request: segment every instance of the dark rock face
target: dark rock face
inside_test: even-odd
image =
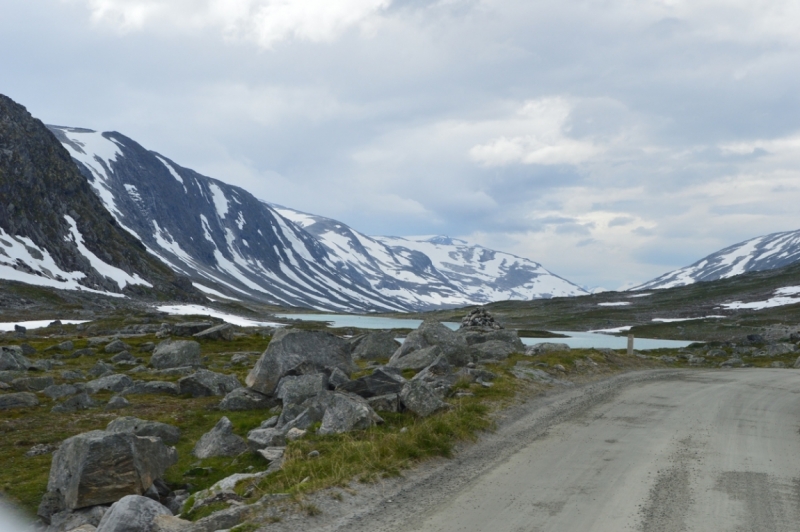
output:
[[[306,331],[291,329],[282,329],[275,334],[267,349],[247,376],[246,382],[249,387],[268,396],[274,394],[281,379],[288,375],[300,375],[330,371],[334,368],[338,368],[348,375],[355,369],[348,344],[344,340],[327,333],[316,331]]]
[[[137,238],[121,228],[94,192],[84,176],[79,171],[68,152],[42,123],[31,116],[26,109],[0,94],[0,198],[0,227],[9,237],[28,238],[37,249],[28,245],[33,256],[47,252],[62,272],[82,272],[86,276],[76,281],[85,287],[110,292],[126,292],[146,297],[161,293],[176,299],[201,301],[205,299],[190,285],[180,287],[175,283],[178,279],[172,270],[148,254]],[[135,274],[151,284],[129,284],[123,285],[97,271],[86,256],[81,253],[69,220],[73,221],[87,249],[102,261],[131,275]],[[65,281],[42,269],[33,270],[28,264],[26,273]],[[9,257],[0,255],[0,261],[6,261]]]
[[[166,444],[171,445],[177,443],[180,438],[181,432],[179,428],[165,423],[139,419],[135,417],[125,416],[111,421],[106,427],[106,431],[111,432],[116,432],[131,433],[141,437],[158,437]]]
[[[103,431],[90,431],[65,440],[53,457],[47,491],[52,494],[43,501],[51,505],[54,499],[63,501],[61,509],[74,509],[115,502],[125,496],[143,494],[167,468],[177,462],[177,454],[173,447],[168,449],[160,439],[135,436],[130,433],[114,433]]]
[[[166,340],[159,343],[155,348],[151,357],[150,365],[157,369],[163,369],[190,366],[201,366],[200,351],[200,343],[189,340]]]
[[[169,509],[149,498],[136,495],[127,495],[112,505],[102,518],[97,528],[98,532],[153,532],[155,518],[159,515],[172,515]]]

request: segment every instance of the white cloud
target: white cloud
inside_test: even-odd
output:
[[[595,145],[590,141],[573,139],[568,136],[568,120],[573,106],[565,99],[557,97],[527,101],[518,112],[516,116],[509,119],[502,127],[506,127],[510,130],[523,130],[527,134],[502,136],[472,147],[469,152],[472,159],[488,166],[498,166],[517,163],[550,165],[559,164],[578,164],[601,152],[601,148]]]
[[[154,28],[165,29],[194,29],[215,28],[222,31],[228,39],[251,41],[264,48],[272,48],[277,42],[294,39],[315,42],[330,42],[353,27],[369,31],[376,23],[380,14],[390,5],[391,0],[81,0],[91,12],[91,19],[96,25],[106,26],[125,32]]]

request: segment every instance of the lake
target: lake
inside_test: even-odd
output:
[[[305,321],[321,321],[330,323],[330,327],[352,327],[366,329],[398,329],[402,328],[415,329],[421,324],[423,320],[381,317],[364,315],[314,314],[275,314],[276,318],[297,319]],[[532,345],[543,342],[565,343],[572,348],[598,348],[625,349],[627,345],[627,337],[619,337],[601,333],[573,331],[550,331],[568,336],[568,338],[522,338],[522,342],[527,345]],[[635,350],[647,350],[665,348],[680,348],[688,346],[693,341],[684,341],[636,338],[634,344]],[[442,322],[448,327],[454,330],[459,328],[460,324],[453,322]]]

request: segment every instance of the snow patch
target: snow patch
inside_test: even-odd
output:
[[[201,305],[190,305],[165,305],[156,307],[159,311],[174,315],[203,315],[224,320],[228,323],[239,326],[248,327],[282,327],[285,325],[279,323],[267,321],[256,320],[215,310]]]
[[[211,192],[213,201],[215,205],[216,210],[220,218],[224,218],[227,214],[229,210],[229,202],[228,200],[219,186],[212,182],[209,182],[209,188]]]

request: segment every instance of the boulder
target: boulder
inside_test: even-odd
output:
[[[49,386],[42,391],[43,394],[52,399],[58,399],[78,394],[81,391],[75,385],[69,384],[61,384],[59,385],[53,385]]]
[[[439,411],[449,408],[448,404],[441,400],[438,394],[430,388],[421,380],[411,380],[406,383],[400,394],[400,400],[406,409],[421,417],[427,417]]]
[[[299,404],[311,397],[318,395],[319,393],[328,389],[328,381],[327,377],[323,372],[296,376],[286,376],[281,379],[276,390],[275,396],[283,401],[283,405],[290,405]]]
[[[376,412],[399,412],[399,394],[394,393],[385,395],[371,397],[367,399],[369,406]]]
[[[156,346],[151,357],[150,365],[157,369],[163,369],[187,366],[201,366],[200,349],[200,345],[198,342],[189,340],[164,340]]]
[[[444,355],[441,355],[429,366],[414,376],[412,380],[422,382],[440,398],[446,397],[458,379],[457,375],[453,373],[453,369],[448,362]]]
[[[344,372],[337,368],[334,368],[328,378],[328,386],[334,389],[350,381],[350,378]]]
[[[43,390],[54,385],[54,379],[51,377],[21,377],[13,380],[11,384],[14,389],[18,391],[31,391],[35,392]]]
[[[389,394],[396,394],[401,391],[406,381],[399,373],[392,371],[393,368],[387,368],[379,367],[373,371],[373,373],[355,380],[349,381],[336,388],[340,391],[352,393],[365,398]]]
[[[114,366],[111,365],[103,361],[99,361],[92,367],[87,371],[92,375],[98,377],[114,374],[115,370]]]
[[[47,489],[49,494],[43,501],[50,511],[56,504],[52,501],[57,501],[61,508],[70,510],[115,502],[127,495],[139,495],[144,493],[156,479],[162,476],[168,467],[177,462],[177,453],[174,448],[168,448],[159,438],[139,437],[129,433],[116,433],[96,430],[67,438],[53,456]],[[45,513],[40,505],[40,517]]]
[[[164,381],[134,381],[131,385],[126,388],[119,394],[123,396],[134,395],[179,395],[179,388],[177,383]]]
[[[79,370],[75,371],[71,370],[65,370],[67,371],[62,371],[60,375],[62,379],[68,381],[85,380],[85,375]]]
[[[133,356],[129,351],[125,350],[118,353],[110,359],[114,364],[128,364],[133,365],[137,364],[140,360]]]
[[[104,347],[104,351],[109,354],[118,353],[124,351],[130,350],[131,348],[130,346],[121,340],[117,339],[109,343]]]
[[[182,336],[186,337],[191,336],[208,329],[212,327],[213,323],[205,321],[200,322],[187,322],[177,323],[172,325],[172,334],[176,336]]]
[[[109,508],[105,506],[95,506],[90,508],[79,509],[74,511],[66,510],[57,513],[51,516],[50,525],[45,532],[79,532],[91,530],[94,531]]]
[[[208,370],[201,369],[189,376],[182,378],[178,381],[179,395],[190,395],[193,397],[216,396],[224,396],[228,393],[242,386],[234,375],[227,375],[213,372]]]
[[[381,360],[390,358],[400,345],[394,338],[395,335],[390,331],[380,331],[378,332],[372,332],[356,337],[350,341],[352,348],[352,356],[354,360]]]
[[[248,450],[248,446],[244,439],[234,434],[232,424],[227,417],[222,417],[216,425],[211,430],[202,436],[193,449],[192,454],[198,458],[204,459],[219,456],[234,457]]]
[[[228,393],[220,403],[219,409],[225,411],[265,410],[275,407],[278,402],[274,399],[248,388],[240,387]]]
[[[251,430],[247,436],[247,445],[251,451],[256,452],[259,450],[272,447],[283,447],[286,443],[286,431],[275,428],[260,428]]]
[[[173,515],[158,515],[154,518],[152,532],[192,532],[192,522],[180,518]]]
[[[97,532],[153,532],[155,519],[158,515],[171,516],[172,514],[168,508],[149,498],[137,495],[127,495],[112,505],[103,517],[98,526]]]
[[[113,420],[106,426],[106,431],[111,432],[116,432],[131,433],[141,437],[155,437],[159,438],[166,444],[171,445],[175,444],[179,441],[181,434],[180,428],[164,423],[154,421],[144,420],[130,416],[123,416]]]
[[[155,348],[155,344],[152,342],[146,342],[141,344],[140,343],[139,348],[138,347],[139,352],[144,352],[151,353]]]
[[[221,340],[230,341],[234,339],[234,330],[232,325],[227,323],[217,325],[193,334],[193,337],[200,339]]]
[[[425,321],[415,330],[410,332],[403,343],[392,356],[389,365],[399,367],[398,361],[416,351],[433,346],[438,346],[451,364],[459,367],[464,366],[473,361],[474,350],[468,345],[463,335],[458,334],[439,322],[431,321]]]
[[[105,411],[110,411],[123,409],[131,406],[131,403],[124,397],[118,395],[111,398],[104,408]]]
[[[431,346],[411,352],[405,356],[396,358],[393,356],[387,365],[389,367],[404,370],[410,369],[416,371],[423,369],[435,361],[443,352],[439,346]]]
[[[547,342],[543,342],[530,346],[525,349],[525,354],[529,356],[537,355],[551,352],[564,351],[570,351],[570,346],[564,343]]]
[[[497,330],[480,327],[469,327],[458,329],[457,334],[462,335],[465,339],[468,345],[475,345],[491,341],[496,341],[511,344],[519,350],[518,352],[523,352],[525,347],[520,339],[516,330],[510,329],[501,329]]]
[[[50,346],[44,349],[44,351],[62,351],[60,352],[72,351],[74,348],[74,344],[72,341],[68,340],[55,345]]]
[[[798,357],[798,358],[795,362],[793,366],[795,368],[800,368],[800,357]]]
[[[107,390],[115,392],[120,392],[133,385],[133,380],[126,375],[116,374],[107,375],[85,383],[85,388],[87,392],[94,394],[103,390]]]
[[[331,334],[319,331],[306,331],[294,329],[280,329],[274,336],[268,347],[248,375],[246,381],[247,385],[258,392],[268,395],[274,394],[281,379],[288,375],[299,375],[323,372],[338,368],[349,376],[355,369],[347,342]]]
[[[766,341],[764,337],[762,335],[758,334],[751,334],[746,336],[746,341],[747,343],[756,344],[764,344]]]
[[[327,391],[322,391],[316,395],[307,399],[299,404],[288,403],[284,405],[279,417],[277,425],[285,431],[293,427],[297,427],[303,429],[310,427],[313,423],[321,422],[325,412],[333,397],[333,392]]]
[[[738,358],[731,358],[719,364],[720,367],[730,367],[741,366],[743,363],[742,359]]]
[[[478,343],[473,346],[478,352],[481,360],[489,359],[498,360],[503,360],[507,358],[512,354],[517,353],[525,353],[525,348],[520,341],[518,346],[512,343],[498,340],[490,340],[484,342]]]
[[[0,346],[0,371],[26,371],[30,369],[36,369],[35,365],[23,355],[22,348],[17,346]]]
[[[778,343],[765,346],[765,348],[752,356],[765,357],[772,357],[781,356],[795,352],[797,348],[794,344],[786,343]]]
[[[350,394],[334,393],[323,417],[321,426],[317,433],[322,435],[349,432],[355,430],[364,430],[373,426],[377,423],[382,423],[383,421],[363,398]]]
[[[84,348],[76,350],[67,357],[71,359],[78,358],[84,356],[95,356],[97,351],[93,348]]]
[[[51,412],[56,413],[72,413],[80,410],[84,410],[98,406],[97,403],[85,392],[71,397],[65,401],[58,404],[51,409]]]
[[[39,401],[35,394],[28,392],[19,392],[21,393],[0,394],[0,410],[8,410],[12,409],[34,407],[39,405]]]

